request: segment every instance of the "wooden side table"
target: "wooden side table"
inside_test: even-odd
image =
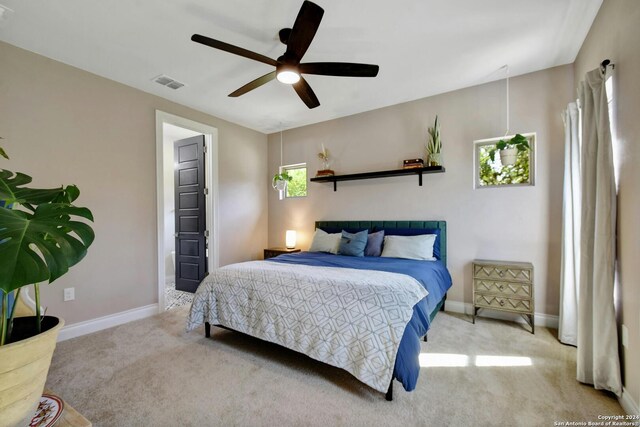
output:
[[[473,324],[477,313],[481,309],[488,309],[514,313],[522,315],[531,328],[531,333],[534,334],[534,294],[533,267],[531,263],[501,261],[475,260],[473,264],[473,297],[474,305]]]
[[[283,247],[276,247],[272,248],[264,249],[264,259],[275,257],[282,254],[286,254],[299,252],[302,250],[300,249],[290,249]]]

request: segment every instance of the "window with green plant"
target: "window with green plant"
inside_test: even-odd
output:
[[[286,172],[290,178],[287,184],[284,193],[285,198],[307,197],[307,170],[306,163],[302,163],[300,164],[288,165],[280,167],[280,172],[282,173]]]
[[[534,185],[535,134],[518,135],[512,137],[487,139],[474,142],[475,154],[475,188],[510,186],[527,186]]]

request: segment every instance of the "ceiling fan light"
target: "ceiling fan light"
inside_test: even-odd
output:
[[[287,84],[293,84],[297,83],[300,79],[300,75],[297,72],[289,70],[283,70],[278,72],[276,76],[278,80],[282,83]]]

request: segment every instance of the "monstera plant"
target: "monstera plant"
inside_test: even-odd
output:
[[[93,216],[89,209],[72,205],[80,193],[75,185],[50,189],[38,189],[26,187],[32,180],[31,176],[0,169],[0,294],[2,301],[0,312],[0,383],[11,384],[0,391],[0,400],[4,405],[0,410],[0,418],[12,425],[26,425],[31,418],[43,389],[59,329],[64,325],[63,320],[50,316],[43,316],[40,311],[40,295],[39,282],[51,283],[66,273],[85,256],[94,239],[94,231],[84,220],[93,221]],[[14,317],[22,288],[33,284],[35,299],[35,316]],[[38,370],[23,368],[28,365],[38,366]]]
[[[80,193],[75,185],[53,189],[33,189],[24,186],[31,182],[32,178],[24,174],[1,169],[0,174],[0,200],[4,200],[4,206],[0,207],[0,288],[3,292],[3,313],[10,313],[8,322],[3,315],[0,345],[6,343],[10,330],[11,312],[8,311],[8,293],[28,285],[34,285],[34,292],[36,300],[36,332],[40,332],[39,312],[39,282],[52,282],[63,275],[83,258],[94,239],[94,232],[88,224],[74,220],[74,216],[93,221],[93,216],[89,209],[72,205]]]

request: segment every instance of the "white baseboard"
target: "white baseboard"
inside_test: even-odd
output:
[[[64,326],[60,331],[58,338],[58,342],[95,332],[112,327],[158,314],[158,303],[148,305],[93,319]]]
[[[629,392],[623,387],[622,394],[620,398],[618,398],[619,402],[627,415],[640,415],[640,409],[638,403],[634,401]]]
[[[515,321],[521,323],[526,323],[523,317],[517,314],[488,309],[486,310],[482,310],[478,313],[478,317],[485,317],[502,320]],[[445,311],[473,315],[473,305],[469,303],[465,303],[457,301],[446,300],[445,307]],[[534,324],[538,326],[558,329],[558,316],[539,313],[534,313]]]

